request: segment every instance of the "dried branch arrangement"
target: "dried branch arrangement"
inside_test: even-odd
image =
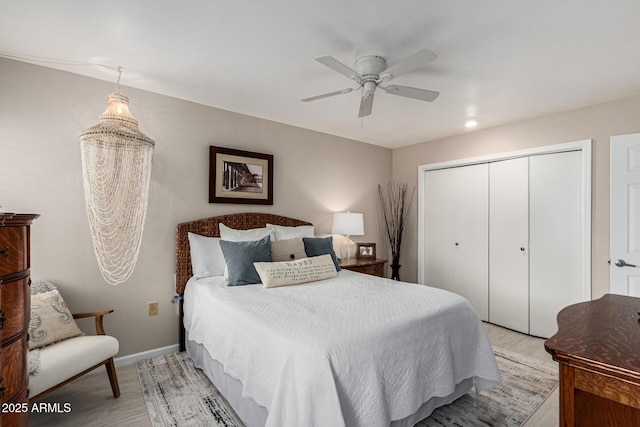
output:
[[[408,212],[414,196],[415,191],[415,187],[409,192],[407,183],[389,182],[386,187],[386,194],[381,185],[378,185],[378,192],[381,210],[386,232],[388,237],[392,254],[392,261],[391,266],[393,271],[392,275],[392,279],[399,280],[398,274],[401,246],[402,248],[402,239],[407,220]]]

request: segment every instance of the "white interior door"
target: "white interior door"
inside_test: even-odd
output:
[[[640,268],[628,266],[624,263],[640,266],[640,134],[631,134],[612,137],[610,147],[610,249],[611,266],[610,271],[610,289],[611,293],[640,297]]]
[[[489,220],[489,321],[524,333],[529,333],[529,178],[528,157],[513,159],[490,163]]]
[[[529,224],[530,302],[530,335],[549,337],[557,331],[557,313],[564,307],[582,301],[583,271],[582,242],[582,196],[582,154],[577,151],[531,156],[529,162],[529,198],[530,220]]]

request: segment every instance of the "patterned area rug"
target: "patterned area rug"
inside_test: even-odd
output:
[[[439,408],[428,418],[418,423],[415,427],[452,426],[489,426],[502,427],[521,426],[544,401],[558,385],[556,369],[548,368],[532,359],[494,347],[494,351],[503,379],[502,383],[477,395],[474,390],[449,405]],[[172,426],[202,426],[243,427],[242,423],[224,398],[201,371],[195,368],[186,353],[174,353],[137,362],[137,370],[152,424],[157,427]]]
[[[202,371],[194,367],[193,363],[186,352],[169,354],[139,361],[136,365],[144,397],[153,426],[158,427],[172,426],[179,427],[187,426],[220,427],[240,427],[244,426],[224,397],[218,391]]]
[[[558,375],[557,368],[546,367],[536,360],[498,348],[494,347],[494,352],[502,377],[502,382],[490,389],[477,394],[474,389],[449,405],[436,409],[431,416],[417,424],[416,427],[456,426],[489,426],[502,427],[521,426],[549,396],[558,385]]]

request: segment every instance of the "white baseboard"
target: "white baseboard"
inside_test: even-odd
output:
[[[175,344],[169,346],[153,349],[129,355],[121,357],[115,358],[114,361],[116,367],[131,364],[141,360],[175,352],[179,352],[179,345]]]

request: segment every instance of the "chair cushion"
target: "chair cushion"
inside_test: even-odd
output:
[[[40,370],[38,374],[29,376],[29,396],[32,397],[80,373],[93,366],[114,356],[119,350],[119,344],[116,338],[104,335],[82,336],[72,338],[44,347],[40,348]]]

